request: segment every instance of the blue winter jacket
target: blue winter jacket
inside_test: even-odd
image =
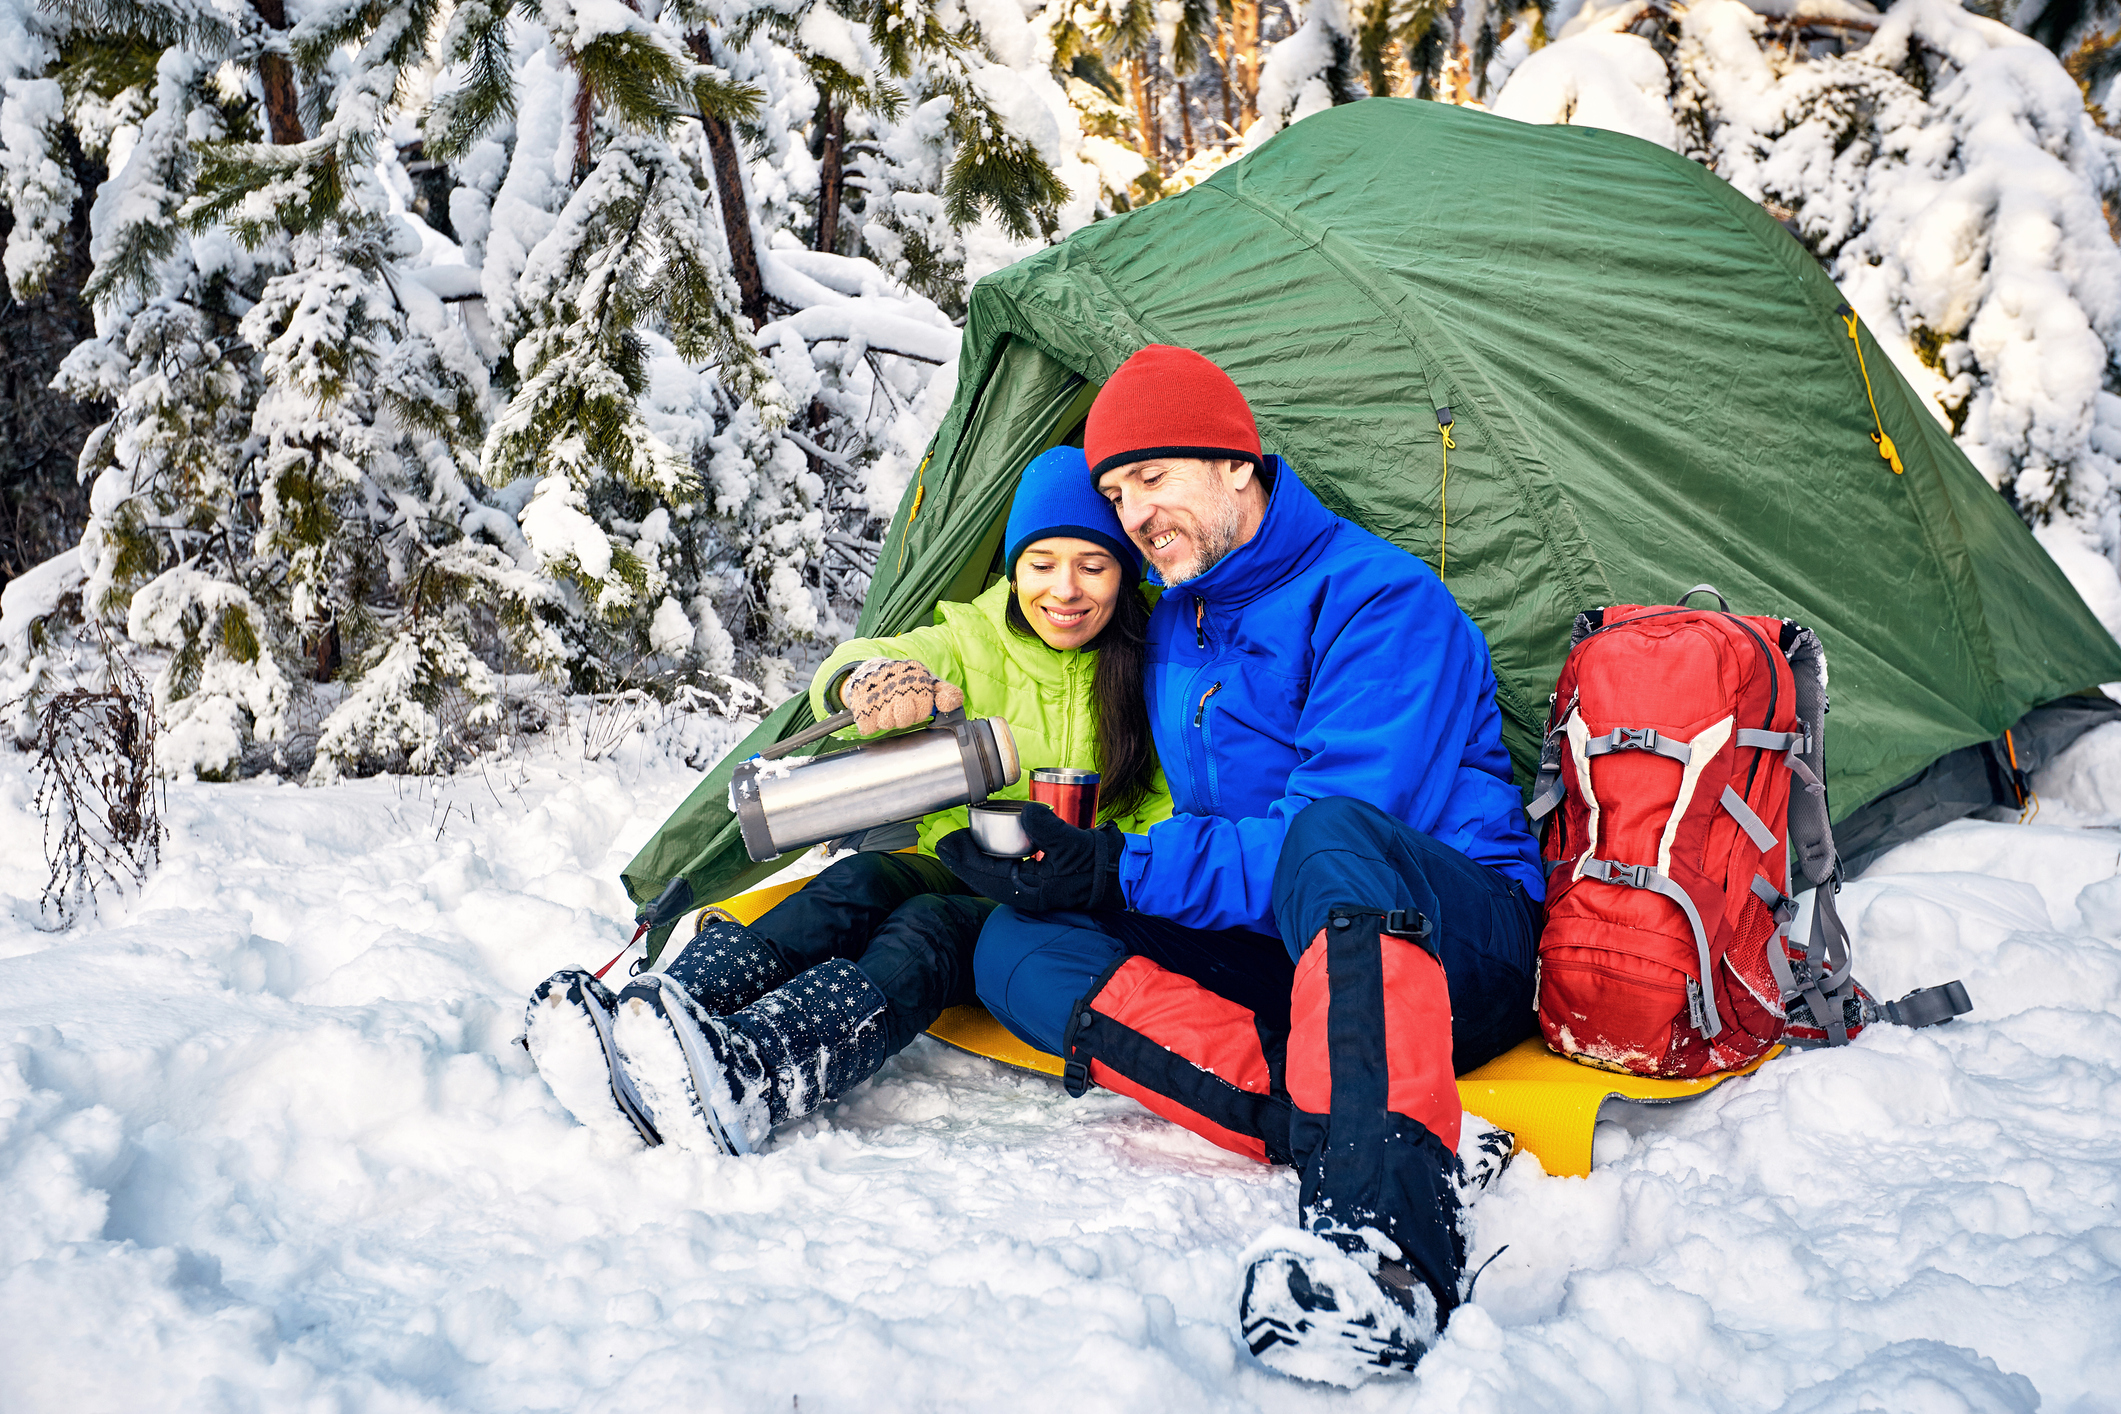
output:
[[[1270,501],[1258,534],[1201,577],[1165,592],[1150,616],[1145,689],[1156,744],[1178,813],[1127,840],[1121,880],[1130,907],[1203,930],[1242,927],[1273,935],[1272,883],[1288,823],[1312,800],[1340,796],[1361,799],[1521,883],[1537,901],[1545,886],[1501,739],[1495,680],[1485,640],[1428,565],[1328,510],[1279,457],[1269,457]]]

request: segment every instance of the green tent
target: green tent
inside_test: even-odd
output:
[[[1740,612],[1788,615],[1818,630],[1831,667],[1830,787],[1837,820],[1955,750],[1996,737],[2036,705],[2121,677],[2121,652],[2002,498],[1986,484],[1866,332],[1854,339],[1837,290],[1812,257],[1768,214],[1698,164],[1645,142],[1594,128],[1532,126],[1434,102],[1374,98],[1309,117],[1188,193],[1095,225],[977,284],[964,333],[955,400],[894,520],[859,625],[863,635],[900,633],[928,621],[938,599],[970,599],[998,572],[999,541],[1018,470],[1039,451],[1074,438],[1099,384],[1146,343],[1182,344],[1219,362],[1250,398],[1267,449],[1281,453],[1328,505],[1429,562],[1489,638],[1508,744],[1526,783],[1576,611],[1617,602],[1666,602],[1696,582],[1714,583]],[[703,900],[737,891],[774,867],[750,865],[723,799],[733,764],[811,720],[801,696],[775,710],[676,812],[624,875],[637,902],[682,873]],[[1452,412],[1447,507],[1438,408]],[[1873,441],[1876,417],[1906,468],[1898,475]]]

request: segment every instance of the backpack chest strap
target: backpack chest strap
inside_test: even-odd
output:
[[[1691,763],[1693,754],[1689,743],[1662,734],[1655,728],[1630,729],[1616,728],[1609,732],[1586,740],[1584,755],[1592,757],[1628,750],[1642,750],[1674,760],[1684,766]]]

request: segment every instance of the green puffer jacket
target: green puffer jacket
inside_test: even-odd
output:
[[[1009,723],[1023,767],[1018,782],[996,793],[996,799],[1026,799],[1031,769],[1052,766],[1099,770],[1093,698],[1096,653],[1088,650],[1054,650],[1035,637],[1014,632],[1005,620],[1011,586],[1003,579],[969,603],[943,602],[937,606],[937,624],[890,638],[852,640],[841,645],[820,667],[811,686],[811,708],[820,721],[838,708],[825,702],[825,691],[845,667],[869,658],[913,659],[964,691],[967,717],[1002,716]],[[1153,774],[1149,792],[1130,815],[1114,821],[1126,832],[1139,833],[1171,814],[1172,802],[1161,769]],[[959,807],[925,816],[919,828],[919,851],[931,854],[938,839],[967,825],[967,808]]]

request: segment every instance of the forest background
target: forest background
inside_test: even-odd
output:
[[[1978,467],[2034,528],[2111,628],[2121,628],[2121,140],[2121,7],[2108,0],[1897,0],[1560,0],[1514,8],[1497,0],[95,0],[0,0],[0,574],[0,698],[14,739],[28,743],[49,700],[136,661],[153,695],[162,771],[211,779],[437,770],[548,724],[569,698],[734,715],[780,699],[854,622],[886,524],[955,388],[956,328],[975,280],[1090,222],[1181,191],[1313,111],[1383,93],[1628,131],[1705,163],[1771,211],[1820,259]]]

